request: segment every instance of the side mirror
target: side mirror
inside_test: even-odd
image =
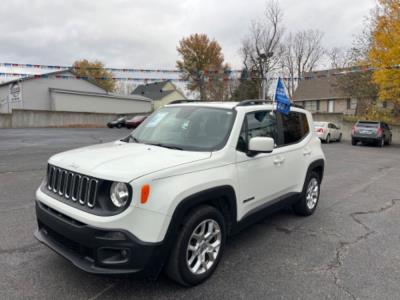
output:
[[[250,152],[255,153],[270,153],[273,151],[275,144],[274,139],[269,137],[254,137],[250,139],[248,148]]]

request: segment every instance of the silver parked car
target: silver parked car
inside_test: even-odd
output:
[[[327,143],[329,143],[332,141],[336,141],[340,142],[342,137],[342,133],[339,126],[331,122],[314,122],[314,129],[317,136],[323,141]]]
[[[352,127],[352,145],[356,145],[359,141],[365,144],[370,143],[378,145],[379,147],[383,147],[385,145],[390,145],[392,141],[392,134],[390,126],[386,123],[381,121],[359,121]]]

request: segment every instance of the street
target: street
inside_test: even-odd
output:
[[[45,173],[47,159],[55,153],[91,144],[110,141],[126,136],[130,132],[124,129],[2,129],[0,136],[0,299],[18,298],[43,299],[267,299],[398,299],[400,294],[400,232],[400,147],[395,145],[383,148],[364,146],[351,146],[348,141],[323,145],[327,160],[319,206],[313,217],[297,217],[289,208],[271,216],[229,239],[221,263],[212,277],[203,284],[190,289],[179,286],[163,275],[155,282],[123,276],[100,276],[88,274],[76,268],[72,264],[37,241],[33,236],[36,226],[34,207],[34,194]]]

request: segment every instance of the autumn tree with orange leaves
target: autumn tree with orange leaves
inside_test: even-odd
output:
[[[177,67],[182,73],[182,79],[190,81],[187,86],[190,91],[198,91],[200,94],[200,99],[205,101],[212,100],[223,100],[227,97],[226,94],[228,83],[226,74],[229,74],[229,66],[224,63],[224,59],[221,48],[218,42],[214,40],[210,40],[206,34],[194,34],[180,40],[177,50],[181,58],[177,62]]]
[[[368,56],[371,64],[375,69],[373,75],[373,81],[379,88],[378,94],[381,101],[388,101],[393,103],[395,107],[394,111],[396,115],[400,115],[400,69],[398,68],[400,65],[400,0],[379,0],[379,3],[376,18],[374,21],[374,29],[372,33],[370,50]]]
[[[83,77],[87,77],[88,79],[93,81],[108,92],[113,92],[116,87],[116,83],[113,79],[113,74],[104,68],[104,64],[99,61],[89,61],[85,59],[79,60],[74,62],[73,67],[73,71],[79,76]]]

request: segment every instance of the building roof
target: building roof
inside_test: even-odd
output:
[[[71,73],[75,76],[79,76],[80,75],[75,72],[74,72],[72,68],[68,68],[68,69],[59,70],[51,72],[39,74],[34,74],[26,76],[12,80],[1,83],[0,82],[0,87],[7,85],[14,82],[24,81],[34,79],[38,79],[42,78],[36,76],[42,76],[59,75],[65,73]],[[89,78],[85,79],[82,79],[100,88],[106,92],[106,90],[101,86],[96,83],[93,79]]]
[[[123,99],[129,100],[140,101],[151,102],[152,100],[148,98],[138,95],[124,95],[112,93],[105,93],[93,92],[83,91],[71,90],[55,88],[50,88],[48,89],[52,92],[68,94],[73,94],[82,95],[93,96],[110,98]]]
[[[131,94],[139,95],[147,97],[155,101],[158,101],[171,94],[176,91],[180,93],[176,88],[175,85],[173,90],[168,90],[164,89],[164,88],[167,83],[171,83],[172,84],[169,80],[164,80],[166,81],[163,81],[151,83],[140,85],[134,89]],[[184,99],[184,97],[182,94],[182,98]]]
[[[299,84],[292,97],[293,101],[315,100],[338,99],[346,98],[350,97],[341,90],[338,87],[337,81],[338,73],[344,69],[339,70],[337,69],[330,69],[332,70],[327,70],[311,72],[304,73],[303,75],[306,79],[301,80]]]

